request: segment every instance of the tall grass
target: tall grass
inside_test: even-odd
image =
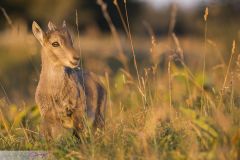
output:
[[[228,65],[221,65],[224,62],[213,57],[220,55],[216,48],[212,53],[207,44],[215,45],[213,40],[208,40],[206,34],[207,26],[205,17],[205,30],[204,47],[200,39],[198,45],[198,49],[204,52],[204,68],[201,63],[195,63],[199,56],[192,54],[189,56],[185,51],[184,38],[178,38],[174,31],[174,27],[176,15],[176,10],[172,14],[173,19],[169,28],[169,37],[162,39],[158,38],[152,31],[150,36],[152,37],[148,51],[149,60],[147,65],[141,64],[140,55],[133,44],[135,37],[130,31],[126,1],[124,1],[125,8],[124,15],[121,11],[117,1],[113,1],[122,20],[124,30],[125,30],[129,48],[122,44],[120,37],[107,11],[106,5],[100,0],[98,2],[109,25],[110,29],[115,41],[111,44],[116,46],[114,51],[118,51],[118,56],[123,58],[119,59],[123,67],[114,73],[103,71],[101,79],[105,85],[108,93],[108,112],[105,129],[104,131],[99,131],[93,136],[88,129],[82,136],[82,141],[80,142],[68,134],[60,140],[50,143],[46,143],[39,133],[39,127],[40,115],[37,106],[24,104],[17,106],[11,103],[6,103],[7,97],[0,99],[0,149],[5,150],[48,150],[50,155],[60,159],[174,159],[197,159],[202,160],[227,159],[240,159],[240,113],[238,75],[239,77],[239,59],[235,62],[235,57],[239,51],[237,47],[238,42],[234,41],[232,45],[232,50]],[[133,72],[129,61],[125,50],[130,52],[133,58]],[[208,64],[209,60],[221,64],[220,69],[215,66]],[[110,48],[109,44],[99,42],[103,48]],[[165,53],[159,53],[159,48],[163,48],[165,43],[166,47]],[[192,39],[186,40],[192,45],[195,43]],[[106,65],[107,60],[100,60],[96,59]],[[84,44],[84,36],[80,41]],[[146,43],[146,39],[140,42]],[[84,48],[83,44],[78,48]],[[77,31],[78,40],[79,38],[79,32]],[[191,49],[195,48],[191,45]],[[78,20],[76,24],[78,27]],[[7,47],[14,47],[10,45]]]

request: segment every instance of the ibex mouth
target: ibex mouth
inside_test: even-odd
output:
[[[79,66],[78,65],[78,61],[72,62],[74,61],[70,61],[70,64],[75,67]]]

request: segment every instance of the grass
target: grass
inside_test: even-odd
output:
[[[109,80],[111,82],[110,86],[111,98],[112,116],[108,116],[107,118],[105,131],[97,133],[99,134],[91,138],[88,134],[84,136],[84,143],[77,142],[74,138],[70,137],[61,141],[55,142],[47,145],[42,139],[39,134],[39,125],[40,115],[36,106],[28,106],[18,107],[14,105],[7,106],[5,102],[2,101],[0,125],[1,129],[0,142],[1,149],[6,150],[43,150],[47,149],[60,159],[75,159],[72,157],[83,159],[221,159],[235,159],[239,156],[240,138],[239,121],[240,123],[240,110],[236,103],[231,107],[231,95],[224,95],[223,107],[217,109],[216,105],[219,101],[218,96],[211,93],[204,93],[209,94],[209,99],[214,102],[208,103],[207,114],[202,114],[199,102],[201,96],[201,92],[196,92],[197,87],[193,84],[189,84],[191,88],[191,92],[197,95],[191,95],[193,103],[188,105],[187,92],[182,92],[182,100],[178,101],[174,99],[174,93],[172,108],[169,107],[168,87],[163,85],[168,82],[161,79],[156,79],[156,77],[151,77],[151,70],[145,74],[149,76],[145,80],[145,92],[141,93],[135,84],[136,82],[122,72],[118,72],[114,77]],[[181,88],[185,85],[184,71],[173,71],[172,74],[177,74],[173,81],[173,91],[176,85]],[[146,109],[143,110],[141,96],[146,96]]]
[[[30,88],[27,95],[31,97],[25,97],[28,103],[23,102],[16,105],[10,99],[16,95],[21,95],[20,91],[11,89],[12,75],[17,79],[22,72],[12,72],[20,66],[3,64],[3,69],[0,73],[6,77],[0,79],[2,87],[5,91],[0,102],[0,150],[45,150],[58,159],[171,159],[175,160],[196,159],[202,160],[229,159],[240,159],[240,122],[239,73],[239,48],[235,47],[240,42],[234,41],[232,46],[227,46],[214,39],[208,39],[205,25],[205,34],[204,39],[189,37],[178,38],[175,33],[170,33],[168,37],[161,39],[154,35],[148,41],[146,37],[136,37],[131,35],[129,22],[124,22],[124,15],[120,15],[126,30],[127,38],[117,32],[113,25],[109,16],[105,13],[112,31],[114,42],[109,34],[99,36],[100,40],[87,36],[81,36],[81,47],[77,44],[83,55],[83,66],[101,74],[101,79],[106,87],[108,94],[108,111],[106,115],[106,125],[104,131],[98,131],[95,136],[88,132],[82,135],[82,142],[77,141],[74,137],[67,136],[60,140],[48,144],[44,141],[39,132],[40,115],[38,107],[34,105],[33,95],[36,84],[18,81],[18,85]],[[24,54],[27,49],[21,45],[23,39],[27,37],[31,39],[31,33],[26,32],[14,41],[6,41],[2,35],[0,41],[1,54],[6,51],[13,54],[15,65],[30,61],[33,68],[28,67],[32,74],[27,81],[31,82],[37,79],[39,63],[31,60],[40,58],[36,55],[28,56],[32,52],[38,52],[36,43],[29,43],[32,50]],[[229,63],[224,63],[222,52],[230,53]],[[26,55],[18,63],[19,53]],[[99,59],[99,52],[103,53],[103,58]],[[11,31],[4,31],[4,36]],[[107,53],[117,53],[115,56]],[[204,53],[204,59],[200,53]],[[91,64],[98,64],[97,67]],[[115,6],[118,7],[116,0]],[[226,49],[232,47],[232,50]],[[208,33],[212,31],[208,29]]]

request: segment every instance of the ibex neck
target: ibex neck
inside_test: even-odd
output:
[[[40,78],[40,83],[41,83],[48,87],[58,87],[62,85],[65,75],[64,67],[63,66],[55,65],[56,63],[52,61],[49,57],[50,52],[49,54],[46,50],[43,49],[41,54],[42,64],[42,68]]]

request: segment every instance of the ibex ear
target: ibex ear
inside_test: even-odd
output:
[[[48,24],[48,29],[51,31],[55,31],[57,27],[56,26],[56,25],[51,22],[50,20]]]
[[[67,28],[66,21],[64,19],[62,26],[62,28]]]
[[[45,34],[40,27],[35,21],[33,21],[32,26],[32,31],[34,35],[38,40],[41,44],[42,46],[44,41],[45,35]]]

